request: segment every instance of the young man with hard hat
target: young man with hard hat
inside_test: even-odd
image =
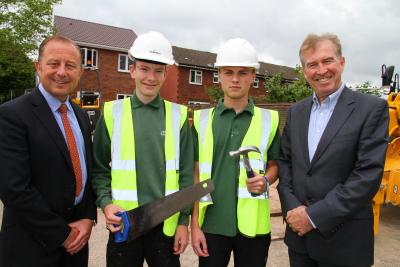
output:
[[[279,156],[278,112],[256,107],[249,95],[249,89],[256,75],[256,71],[259,67],[256,51],[250,43],[243,39],[236,38],[226,42],[218,53],[215,65],[218,69],[221,86],[224,93],[224,98],[220,100],[215,108],[196,111],[194,115],[194,121],[193,134],[195,146],[195,178],[196,182],[211,178],[216,188],[210,196],[202,198],[194,207],[191,223],[192,246],[195,252],[199,257],[199,266],[227,266],[233,250],[235,266],[250,266],[254,267],[266,265],[268,250],[271,240],[270,232],[269,201],[265,193],[268,189],[268,185],[274,183],[277,178],[278,167],[275,161]],[[261,154],[253,153],[248,153],[255,177],[247,178],[246,171],[238,157],[230,157],[229,152],[250,145],[260,148]]]
[[[115,214],[120,211],[132,209],[172,193],[193,183],[193,142],[187,116],[187,108],[164,100],[159,96],[159,91],[166,78],[168,65],[174,64],[171,45],[164,36],[156,32],[149,32],[138,37],[129,51],[129,57],[135,61],[130,67],[130,75],[135,81],[136,88],[132,98],[128,98],[105,103],[103,114],[97,125],[94,138],[94,171],[93,186],[97,196],[97,204],[103,210],[110,235],[107,247],[107,266],[142,266],[145,259],[149,266],[179,266],[179,254],[183,253],[188,243],[188,227],[190,208],[172,216],[145,235],[128,243],[114,243],[113,233],[121,229],[121,218]]]

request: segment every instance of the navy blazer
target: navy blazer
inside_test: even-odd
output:
[[[289,248],[301,253],[307,253],[313,258],[322,262],[340,265],[359,266],[373,265],[373,216],[371,202],[379,187],[383,171],[388,139],[388,107],[386,101],[375,96],[354,92],[345,87],[341,94],[331,117],[321,138],[312,161],[309,160],[308,145],[308,128],[312,102],[311,97],[293,105],[289,111],[281,142],[281,155],[278,161],[280,178],[278,189],[284,217],[288,211],[301,205],[307,206],[307,212],[317,228],[308,233],[304,237],[300,237],[288,227],[286,227],[285,242]]]
[[[71,102],[83,135],[86,153],[85,158],[87,166],[88,178],[85,188],[83,199],[78,205],[74,206],[75,194],[75,177],[66,142],[58,125],[45,99],[37,88],[32,93],[17,98],[0,106],[0,197],[4,205],[3,221],[0,236],[0,255],[5,252],[3,248],[12,246],[16,239],[20,246],[18,250],[27,251],[32,250],[37,252],[37,247],[41,247],[47,252],[59,249],[70,233],[68,223],[85,218],[95,220],[96,216],[95,198],[92,190],[90,177],[92,157],[90,126],[88,115],[80,108]]]

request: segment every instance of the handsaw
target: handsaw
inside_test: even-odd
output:
[[[199,183],[176,192],[131,210],[117,213],[116,215],[122,217],[122,226],[120,231],[114,233],[114,240],[116,243],[129,242],[146,233],[172,215],[188,206],[192,203],[207,195],[214,190],[214,186],[210,179],[208,179]]]

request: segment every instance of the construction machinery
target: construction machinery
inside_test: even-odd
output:
[[[97,81],[97,91],[84,91],[82,87],[83,87],[84,76],[80,79],[79,86],[80,90],[77,93],[76,97],[71,99],[72,101],[86,111],[89,117],[91,126],[91,131],[93,134],[98,119],[99,119],[101,112],[101,103],[100,84],[100,80],[99,76],[98,69],[94,68],[88,68],[96,73]]]
[[[391,204],[396,206],[400,206],[400,124],[400,104],[399,81],[399,75],[395,73],[393,81],[394,66],[387,67],[383,64],[382,69],[382,86],[381,91],[383,95],[387,95],[387,99],[389,111],[389,125],[388,129],[389,139],[388,148],[386,154],[386,158],[383,175],[380,187],[373,200],[374,222],[374,233],[377,234],[379,222],[380,210],[382,204]]]

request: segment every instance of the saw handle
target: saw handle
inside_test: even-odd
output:
[[[123,211],[125,212],[119,212],[114,215],[118,216],[122,218],[121,227],[122,228],[118,231],[114,233],[114,241],[117,243],[121,243],[127,241],[130,228],[131,227],[129,218],[127,212]]]

